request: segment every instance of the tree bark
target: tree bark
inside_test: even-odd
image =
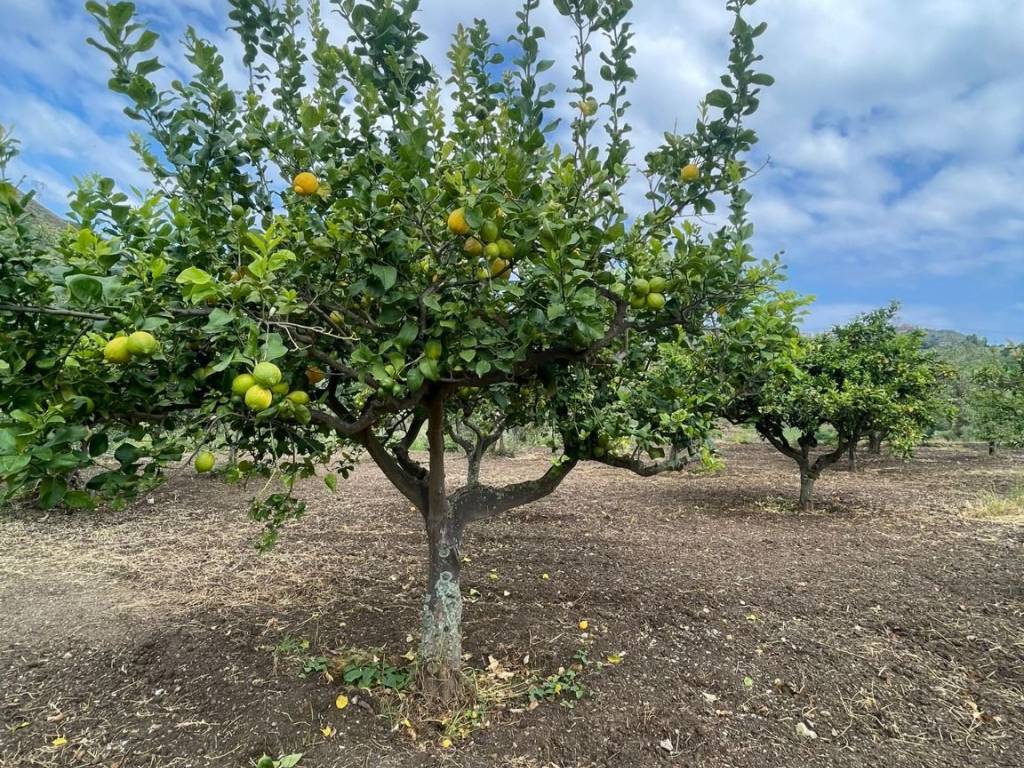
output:
[[[848,470],[851,472],[855,472],[857,468],[857,462],[856,453],[857,443],[855,440],[850,442],[847,450],[848,452]]]
[[[803,511],[813,511],[813,495],[814,487],[817,476],[806,467],[801,467],[800,478],[800,487],[799,508]]]
[[[869,452],[874,455],[881,455],[881,448],[883,440],[883,436],[881,432],[876,431],[872,431],[869,436]]]
[[[422,614],[420,683],[422,692],[429,704],[447,705],[456,700],[462,688],[461,663],[461,635],[462,601],[460,585],[462,522],[453,512],[446,496],[444,430],[444,400],[438,395],[429,403],[428,441],[430,458],[427,503],[425,518],[429,550],[429,573]]]
[[[988,455],[993,456],[996,452],[996,445],[995,441],[990,440],[988,443]]]
[[[467,486],[475,486],[479,485],[480,470],[483,457],[483,451],[476,448],[467,453]]]

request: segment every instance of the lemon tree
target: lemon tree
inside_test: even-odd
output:
[[[9,494],[33,496],[47,504],[120,503],[188,450],[228,446],[239,460],[227,469],[231,476],[262,474],[272,479],[250,508],[272,544],[281,526],[304,511],[292,484],[322,466],[332,488],[361,452],[421,514],[430,548],[422,627],[423,689],[446,698],[458,687],[461,652],[460,550],[465,526],[549,495],[581,461],[596,461],[645,475],[680,469],[701,448],[720,408],[713,380],[694,380],[686,350],[725,332],[724,317],[741,317],[778,278],[775,262],[758,263],[750,253],[746,154],[757,138],[744,123],[772,78],[756,70],[755,41],[766,29],[743,18],[753,0],[727,0],[732,22],[727,69],[699,106],[691,132],[670,132],[646,157],[634,157],[627,90],[635,77],[629,0],[553,0],[572,32],[572,81],[564,94],[547,77],[554,62],[540,57],[545,31],[535,23],[540,0],[524,0],[507,45],[496,46],[484,21],[455,28],[445,80],[424,56],[414,0],[332,2],[349,29],[348,40],[332,41],[319,2],[232,0],[228,23],[238,40],[245,86],[232,88],[221,51],[189,29],[182,39],[189,75],[172,80],[152,52],[158,39],[128,2],[86,3],[99,32],[90,42],[111,59],[110,84],[139,128],[134,148],[154,183],[139,199],[128,198],[111,179],[86,179],[71,196],[72,226],[53,246],[34,242],[19,224],[24,198],[5,183],[0,296],[2,331],[0,473]],[[548,471],[530,481],[448,487],[444,432],[482,415],[492,427],[529,425],[551,433],[555,454]],[[643,212],[626,211],[623,189],[635,177],[647,192]],[[110,453],[117,461],[86,477],[77,472]],[[429,451],[422,462],[409,449],[425,429]],[[719,225],[699,225],[723,203],[729,207]],[[576,105],[567,125],[557,119],[560,104]],[[210,454],[196,454],[196,469],[212,469]]]
[[[766,441],[798,465],[800,473],[800,507],[812,510],[814,485],[818,478],[863,438],[873,433],[885,433],[895,453],[908,456],[946,407],[940,384],[947,371],[923,345],[923,332],[900,330],[893,322],[898,308],[895,304],[857,317],[851,322],[814,337],[792,337],[792,343],[779,349],[779,355],[743,370],[732,383],[734,395],[723,411],[734,421],[752,424]],[[827,427],[835,432],[835,443],[819,446],[819,433]],[[767,315],[787,325],[786,313],[777,307]],[[760,338],[781,339],[778,329]]]
[[[988,443],[990,453],[995,453],[997,445],[1024,446],[1024,346],[1009,345],[1001,349],[998,356],[972,373],[968,390],[967,407],[970,413],[972,430],[975,436]]]

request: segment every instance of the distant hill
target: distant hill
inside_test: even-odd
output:
[[[984,337],[971,334],[969,335],[951,330],[920,329],[925,333],[924,344],[925,348],[957,348],[961,347],[978,348],[987,348],[991,346]]]
[[[69,226],[69,222],[51,211],[34,199],[29,204],[28,214],[36,226],[41,236],[50,242],[55,242],[64,229]]]

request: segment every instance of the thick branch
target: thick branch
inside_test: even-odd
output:
[[[628,470],[642,477],[650,477],[666,472],[682,470],[689,462],[689,454],[673,447],[668,457],[658,462],[646,462],[630,457],[607,455],[599,458],[592,456],[590,460],[614,467]]]
[[[421,430],[426,419],[424,415],[413,414],[412,420],[402,440],[393,447],[395,456],[405,471],[420,481],[426,481],[428,477],[428,470],[410,457],[409,450]]]
[[[427,484],[408,473],[399,462],[372,433],[369,429],[359,434],[355,437],[366,449],[369,455],[393,485],[423,513],[427,508]]]
[[[42,314],[56,316],[70,317],[90,320],[105,321],[111,319],[106,315],[95,313],[45,306],[31,306],[0,303],[0,311],[28,314]]]
[[[804,464],[804,457],[800,452],[793,448],[781,430],[776,430],[769,426],[759,422],[755,427],[759,434],[780,452],[800,464]]]
[[[849,448],[851,444],[854,444],[860,438],[857,436],[843,439],[841,436],[837,438],[837,447],[832,451],[821,455],[817,457],[811,467],[811,472],[816,476],[820,475],[823,471],[833,464],[839,461]]]
[[[560,462],[551,466],[543,476],[538,479],[516,483],[501,487],[482,485],[462,488],[452,494],[449,501],[457,517],[466,522],[489,518],[540,499],[552,493],[576,465],[579,459],[563,457]]]

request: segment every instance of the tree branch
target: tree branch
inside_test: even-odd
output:
[[[668,457],[658,462],[644,462],[638,459],[627,457],[608,455],[601,457],[588,457],[593,461],[617,468],[626,469],[642,477],[650,477],[666,472],[682,470],[689,462],[690,457],[689,453],[684,453],[673,447]]]
[[[102,321],[106,321],[110,319],[107,315],[47,306],[34,306],[0,303],[0,311],[28,314],[42,314],[56,316],[70,317],[91,320]]]
[[[482,485],[462,488],[452,494],[449,500],[454,514],[464,522],[486,519],[545,497],[555,490],[578,462],[578,459],[563,457],[560,462],[552,465],[543,476],[538,479],[516,483],[501,487]]]
[[[403,438],[393,449],[395,456],[406,472],[421,481],[426,481],[428,477],[428,470],[410,457],[409,450],[422,428],[426,420],[426,415],[416,415],[414,412],[412,420]]]
[[[428,488],[426,482],[413,476],[403,468],[398,459],[392,455],[369,429],[356,435],[356,440],[365,447],[369,455],[393,485],[423,513],[427,510],[427,496]]]
[[[803,463],[804,459],[803,455],[792,447],[783,433],[759,422],[754,427],[760,435],[779,451],[799,464]]]

